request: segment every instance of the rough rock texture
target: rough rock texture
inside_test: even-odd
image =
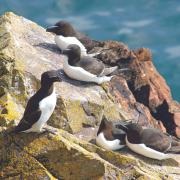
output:
[[[117,152],[107,151],[85,141],[79,139],[65,131],[59,130],[58,135],[43,134],[39,135],[33,133],[25,135],[21,134],[16,135],[12,134],[8,135],[7,132],[3,132],[0,137],[0,179],[19,179],[23,178],[24,179],[33,177],[33,179],[62,179],[60,178],[69,179],[134,179],[169,179],[178,178],[179,171],[178,162],[173,160],[161,161],[163,162],[147,159],[138,160],[138,155],[135,159],[132,155],[127,155],[127,151],[123,152]]]
[[[95,47],[91,52],[104,51],[97,57],[108,65],[117,65],[121,68],[129,68],[124,72],[118,71],[111,82],[99,86],[95,84],[75,81],[70,79],[62,72],[63,83],[56,83],[56,87],[58,98],[56,109],[48,123],[57,128],[64,129],[59,131],[59,135],[55,136],[47,134],[38,135],[34,134],[29,134],[9,135],[4,130],[9,128],[17,124],[21,117],[28,99],[39,87],[39,82],[41,73],[47,70],[62,68],[62,61],[63,57],[54,43],[54,39],[52,34],[45,32],[45,29],[30,21],[22,17],[17,16],[12,13],[7,13],[0,18],[0,132],[3,132],[0,136],[0,179],[32,179],[59,179],[62,177],[66,179],[130,179],[165,179],[178,178],[178,174],[180,170],[179,165],[176,161],[170,160],[160,162],[141,157],[127,150],[116,152],[106,151],[92,144],[87,142],[93,139],[103,115],[105,115],[109,120],[133,119],[143,125],[148,126],[156,127],[180,138],[180,108],[179,104],[173,101],[171,97],[170,91],[165,81],[158,73],[153,65],[150,50],[143,48],[132,51],[125,45],[121,43],[113,41],[105,41],[103,47]]]

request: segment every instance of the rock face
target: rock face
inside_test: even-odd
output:
[[[58,96],[58,100],[56,109],[48,123],[53,126],[59,129],[59,134],[55,136],[48,134],[37,135],[35,134],[20,134],[16,135],[12,134],[8,134],[7,129],[17,124],[22,116],[28,98],[33,95],[39,87],[39,82],[42,72],[49,70],[62,68],[62,63],[63,57],[54,43],[54,38],[52,34],[45,32],[45,29],[30,21],[22,17],[17,16],[12,13],[7,13],[0,17],[0,133],[0,179],[66,179],[134,179],[161,179],[178,178],[179,166],[177,162],[172,160],[160,162],[138,156],[127,150],[118,152],[106,151],[92,144],[87,142],[93,139],[103,115],[105,115],[109,120],[133,119],[143,125],[155,127],[178,137],[180,137],[180,105],[173,101],[168,87],[165,81],[158,73],[153,65],[150,50],[143,48],[132,51],[125,45],[120,42],[110,41],[103,42],[101,47],[95,47],[90,51],[95,52],[103,50],[98,58],[108,65],[118,65],[119,69],[124,68],[129,68],[125,72],[117,71],[111,82],[99,86],[95,84],[75,81],[70,79],[62,72],[62,82],[56,84],[56,89]]]

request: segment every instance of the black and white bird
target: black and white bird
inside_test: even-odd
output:
[[[99,84],[110,81],[113,76],[105,76],[112,73],[119,68],[117,67],[119,66],[109,67],[111,68],[106,68],[104,64],[96,59],[88,56],[85,56],[81,57],[80,53],[80,49],[78,45],[73,44],[66,47],[68,48],[62,51],[62,52],[65,56],[63,64],[63,68],[66,75],[73,79],[75,79],[81,81],[90,82],[94,82]]]
[[[144,156],[154,159],[162,160],[165,159],[174,158],[176,152],[176,154],[180,154],[180,142],[177,141],[173,139],[173,138],[157,129],[153,128],[147,128],[143,129],[139,124],[135,123],[130,123],[132,124],[125,125],[119,124],[118,127],[126,132],[126,145],[133,151]]]
[[[52,130],[44,127],[44,126],[52,114],[55,108],[56,104],[56,100],[57,100],[54,86],[53,85],[54,82],[58,82],[61,81],[60,75],[60,71],[58,69],[57,71],[53,70],[52,71],[48,71],[43,73],[41,76],[41,87],[29,100],[25,109],[24,115],[23,116],[19,123],[15,128],[14,132],[27,132],[25,133],[33,132],[54,131]]]
[[[121,129],[116,128],[116,126],[114,126],[118,123],[109,121],[104,117],[103,118],[100,125],[97,133],[96,142],[97,145],[107,150],[118,150],[124,147],[125,145],[125,140],[126,132]],[[122,123],[127,126],[128,122],[120,122]]]
[[[87,50],[91,49],[94,47],[99,45],[100,43],[100,42],[92,40],[90,38],[79,32],[74,29],[71,24],[65,21],[59,21],[53,26],[48,27],[46,30],[47,32],[51,32],[55,34],[55,42],[60,49],[63,50],[67,48],[69,44],[75,44],[79,46],[81,50],[81,56],[91,56],[91,57],[96,55],[100,53],[88,54],[87,55]]]

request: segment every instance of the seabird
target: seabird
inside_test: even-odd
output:
[[[51,32],[55,34],[55,42],[60,49],[62,50],[66,49],[68,45],[73,44],[75,44],[79,46],[81,50],[81,56],[91,56],[91,57],[96,55],[100,53],[88,54],[87,53],[87,49],[88,51],[94,47],[99,45],[100,43],[100,42],[92,40],[90,38],[79,32],[74,29],[71,24],[65,21],[59,21],[53,26],[48,27],[46,30],[47,32]]]
[[[15,128],[14,132],[27,132],[25,133],[34,132],[40,132],[49,131],[53,133],[54,133],[54,131],[45,127],[44,126],[52,114],[56,105],[56,96],[55,89],[53,85],[54,82],[58,82],[61,81],[60,75],[59,77],[60,72],[59,70],[55,71],[56,70],[52,70],[50,71],[44,72],[41,76],[41,87],[29,100],[25,109],[25,111],[23,116],[19,123]]]
[[[133,151],[144,156],[154,159],[162,160],[165,159],[173,158],[175,157],[174,153],[175,153],[179,154],[180,152],[180,142],[177,141],[173,139],[173,138],[157,129],[153,128],[147,128],[143,129],[139,124],[135,123],[130,123],[132,124],[125,125],[125,126],[121,124],[118,125],[120,129],[123,129],[126,133],[126,145]],[[174,154],[167,154],[169,153],[173,153]]]
[[[89,57],[90,56],[85,56],[81,57],[80,53],[80,49],[78,45],[73,44],[66,47],[68,48],[64,50],[63,49],[62,54],[64,54],[66,58],[62,58],[64,59],[63,66],[64,71],[70,78],[82,81],[90,82],[94,82],[99,84],[110,81],[113,76],[108,77],[107,75],[111,74],[113,72],[118,69],[118,66],[110,67],[111,68],[106,68],[103,63],[99,61],[95,58]]]
[[[121,129],[119,129],[115,127],[116,123],[117,122],[113,122],[109,121],[104,117],[103,118],[100,125],[97,133],[96,142],[97,145],[107,150],[118,150],[124,147],[125,145],[125,140],[126,132]],[[125,126],[128,122],[122,122]]]

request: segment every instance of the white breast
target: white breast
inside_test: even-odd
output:
[[[63,50],[67,48],[70,44],[75,44],[79,46],[81,50],[81,56],[85,56],[87,55],[87,51],[84,45],[75,37],[71,37],[57,36],[56,34],[55,38],[55,42],[60,49]]]
[[[120,140],[118,139],[110,141],[105,139],[103,132],[101,132],[101,134],[100,132],[96,138],[96,144],[101,147],[107,150],[116,150],[120,149],[124,147],[124,145],[120,145]]]
[[[30,127],[32,128],[23,132],[41,132],[42,129],[45,124],[48,120],[52,114],[55,108],[56,104],[56,100],[57,100],[55,91],[55,87],[54,89],[51,95],[50,95],[43,99],[39,102],[39,108],[41,111],[41,115],[38,121],[34,124],[32,125],[34,126]]]
[[[104,82],[110,81],[112,77],[102,76],[104,77],[97,77],[96,75],[92,74],[80,67],[78,67],[70,66],[68,63],[67,57],[65,57],[64,60],[63,65],[63,69],[66,74],[67,75],[71,78],[76,80],[88,82],[94,82],[100,84]]]
[[[154,159],[162,160],[165,159],[171,158],[173,157],[169,154],[166,154],[155,150],[148,147],[144,144],[133,144],[128,141],[127,136],[126,137],[126,143],[129,148],[133,151],[144,156]]]

